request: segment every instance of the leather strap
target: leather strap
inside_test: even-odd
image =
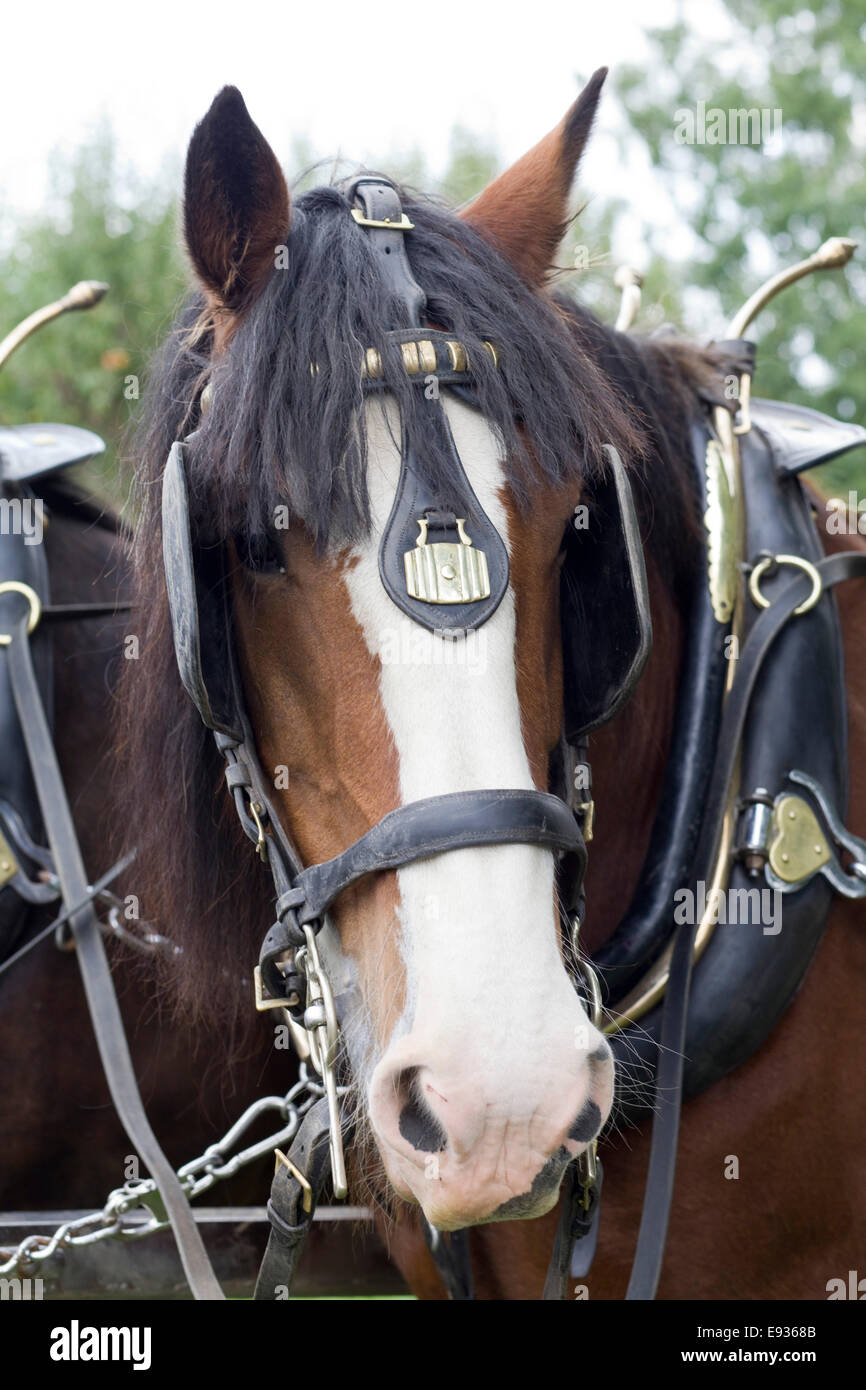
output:
[[[407,257],[403,231],[397,229],[403,217],[403,210],[397,193],[390,181],[373,174],[357,176],[347,184],[344,190],[348,199],[357,202],[364,217],[374,222],[384,222],[388,220],[394,224],[394,230],[384,227],[363,227],[387,290],[404,305],[409,325],[421,325],[426,306],[426,295],[415,279]]]
[[[573,1161],[568,1168],[562,1189],[559,1222],[542,1297],[542,1301],[563,1301],[567,1295],[569,1279],[580,1279],[589,1272],[597,1246],[603,1176],[601,1164],[598,1160],[594,1186],[587,1191],[580,1182],[577,1161]]]
[[[15,624],[7,651],[11,684],[38,795],[42,815],[71,928],[97,1044],[114,1105],[130,1139],[158,1185],[173,1230],[186,1276],[196,1300],[222,1300],[223,1296],[183,1189],[154,1135],[142,1105],[96,913],[88,891],[88,882],[74,825],[30,655],[25,616]]]
[[[359,878],[455,849],[491,844],[534,843],[554,850],[585,851],[582,835],[572,812],[560,799],[549,793],[529,790],[493,789],[453,793],[412,802],[384,816],[375,826],[341,854],[328,861],[307,867],[297,878],[291,904],[301,925],[320,919],[340,893]]]
[[[307,1113],[289,1151],[290,1167],[278,1157],[267,1209],[271,1230],[257,1280],[254,1296],[255,1301],[281,1301],[288,1296],[299,1259],[314,1216],[316,1206],[329,1171],[329,1125],[327,1100],[323,1097]],[[292,1169],[302,1174],[308,1187],[299,1181]],[[305,1210],[305,1194],[308,1198]]]
[[[391,869],[450,850],[488,844],[531,843],[566,852],[573,858],[576,876],[581,878],[586,861],[586,847],[578,824],[570,808],[553,794],[531,790],[492,789],[454,793],[413,802],[390,813],[344,852],[325,863],[310,866],[298,873],[291,884],[278,880],[278,919],[263,941],[260,963],[265,983],[275,998],[282,992],[276,959],[288,950],[304,944],[303,925],[321,922],[329,907],[346,887],[367,875]],[[276,879],[282,866],[276,855],[270,860]]]
[[[673,1194],[682,1093],[684,1051],[694,944],[698,923],[681,925],[675,938],[662,1020],[659,1061],[656,1076],[657,1107],[654,1119],[649,1167],[636,1253],[626,1298],[631,1301],[654,1299],[660,1277]],[[715,760],[699,842],[698,862],[707,863],[714,859],[748,708],[759,672],[775,640],[810,590],[810,579],[801,575],[785,588],[755,622],[741,650],[736,679],[723,712]],[[845,580],[866,576],[866,553],[844,552],[824,558],[817,565],[824,591]]]
[[[446,1234],[430,1227],[429,1223],[422,1218],[425,1241],[451,1301],[474,1301],[474,1283],[469,1246],[469,1227]]]

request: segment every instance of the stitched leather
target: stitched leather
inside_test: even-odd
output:
[[[578,824],[569,808],[554,795],[533,790],[493,790],[461,792],[415,801],[388,814],[342,854],[327,862],[306,868],[297,878],[296,887],[304,897],[295,910],[301,925],[319,919],[345,888],[365,875],[396,868],[416,860],[458,848],[501,843],[532,843],[580,854],[585,861],[586,851]]]

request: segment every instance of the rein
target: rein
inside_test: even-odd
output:
[[[224,1299],[191,1210],[175,1172],[162,1151],[148,1121],[139,1092],[99,924],[88,885],[81,852],[31,658],[29,639],[33,618],[32,610],[13,626],[8,647],[10,681],[36,787],[44,823],[75,948],[101,1061],[114,1106],[133,1144],[157,1182],[164,1206],[171,1222],[185,1273],[196,1300]]]

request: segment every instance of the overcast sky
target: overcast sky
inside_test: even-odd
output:
[[[44,197],[47,156],[52,149],[73,150],[104,115],[111,118],[123,160],[150,174],[169,154],[179,159],[194,125],[224,83],[239,85],[254,119],[285,163],[295,136],[306,135],[318,157],[338,153],[376,165],[389,152],[420,147],[437,173],[444,166],[452,127],[459,122],[496,146],[505,162],[517,158],[560,119],[585,79],[599,66],[638,61],[646,54],[644,27],[669,22],[677,0],[519,0],[408,3],[319,0],[196,5],[143,0],[82,0],[77,4],[7,2],[2,21],[4,68],[0,89],[0,198],[8,208],[36,208]],[[631,167],[622,168],[613,139],[623,120],[612,94],[605,100],[580,181],[581,196],[623,194],[666,215],[652,176],[638,152]],[[716,0],[701,0],[702,22],[717,9]]]

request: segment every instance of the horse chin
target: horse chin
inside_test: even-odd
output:
[[[399,1172],[399,1168],[385,1160],[385,1169],[392,1188],[398,1197],[410,1205],[420,1208],[429,1224],[437,1230],[447,1232],[504,1221],[531,1220],[544,1216],[558,1203],[564,1172],[574,1155],[564,1146],[550,1157],[527,1191],[508,1198],[489,1209],[473,1203],[471,1192],[449,1192],[446,1186],[431,1199],[427,1193],[419,1194]]]

